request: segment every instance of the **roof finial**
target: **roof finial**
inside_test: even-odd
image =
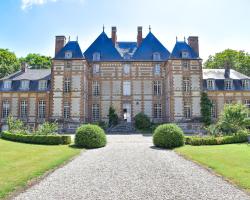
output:
[[[177,35],[176,37],[176,43],[178,40]]]
[[[78,36],[77,34],[76,40],[78,43]]]
[[[103,26],[103,33],[105,29],[104,23]]]
[[[70,37],[69,35],[68,41],[70,41]]]
[[[151,32],[151,25],[149,25],[149,32]]]
[[[186,42],[186,37],[184,35],[184,42]]]

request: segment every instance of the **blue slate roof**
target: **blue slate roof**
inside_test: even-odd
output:
[[[160,53],[160,60],[162,61],[164,61],[168,60],[170,53],[152,33],[153,32],[149,32],[148,34],[143,40],[141,44],[138,48],[134,54],[133,59],[135,60],[139,60],[152,61],[153,59],[153,54],[157,52]]]
[[[124,58],[122,59],[127,59],[127,58],[131,59],[133,55],[137,48],[137,43],[135,42],[117,42],[115,46],[120,55]]]
[[[82,59],[84,58],[80,47],[78,41],[69,41],[56,55],[54,59],[66,59],[65,56],[65,52],[70,51],[72,52],[72,59]]]
[[[176,43],[174,47],[170,56],[170,58],[175,59],[182,59],[182,52],[188,52],[188,57],[184,59],[199,59],[198,55],[196,53],[191,46],[186,43],[186,41],[176,41]]]

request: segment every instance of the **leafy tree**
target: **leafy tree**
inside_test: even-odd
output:
[[[8,75],[16,71],[20,68],[20,64],[18,59],[14,53],[9,51],[8,49],[0,49],[0,78],[4,78],[3,77]]]
[[[115,111],[115,109],[111,106],[109,109],[109,115],[108,113],[109,121],[109,127],[114,126],[112,125],[117,125],[118,123],[118,116]]]
[[[208,59],[204,64],[204,68],[208,68],[212,69],[219,68],[224,68],[227,66],[246,75],[250,76],[250,54],[244,51],[238,51],[230,49],[227,49],[223,51],[218,53],[217,53],[213,56],[210,55]]]
[[[10,132],[15,133],[20,132],[20,131],[24,132],[26,131],[26,127],[25,127],[23,122],[22,121],[18,119],[14,119],[12,116],[9,116],[7,120],[8,127]]]
[[[150,128],[151,124],[150,119],[147,115],[141,112],[139,113],[135,116],[135,127],[138,129],[145,130],[149,128]]]
[[[207,93],[203,92],[202,92],[201,96],[201,100],[200,104],[201,110],[202,122],[207,126],[211,124],[211,112],[212,104],[208,97]]]
[[[47,69],[51,68],[52,63],[51,61],[51,57],[44,56],[39,54],[29,53],[31,54],[29,54],[25,57],[24,58],[20,58],[20,62],[25,62],[30,66],[31,66],[32,69]]]
[[[38,127],[38,129],[35,133],[35,134],[42,135],[53,135],[57,134],[58,127],[57,123],[52,123],[46,122],[44,123]]]

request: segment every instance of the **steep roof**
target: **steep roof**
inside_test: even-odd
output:
[[[130,59],[132,57],[135,52],[137,48],[137,43],[135,42],[117,42],[115,46],[120,55],[125,59],[126,59],[126,55],[129,55]]]
[[[225,77],[225,69],[204,69],[202,70],[203,72],[203,79],[225,79],[228,77]],[[237,80],[244,79],[250,79],[250,77],[247,76],[243,74],[232,69],[230,69],[229,77],[228,78]]]
[[[182,57],[182,53],[183,51],[188,52],[188,57],[186,58],[191,59],[199,59],[198,55],[196,53],[191,46],[186,43],[186,41],[176,41],[176,43],[174,47],[170,56],[170,58],[177,59],[181,59]]]
[[[54,59],[65,59],[65,52],[70,51],[72,52],[72,59],[82,59],[84,58],[80,47],[78,41],[69,41],[56,55]]]
[[[153,60],[153,53],[157,53],[156,52],[160,53],[160,60],[162,60],[164,61],[168,59],[170,54],[169,52],[161,43],[153,34],[154,33],[150,32],[148,34],[143,40],[141,44],[137,49],[134,54],[133,59],[136,60],[144,60],[149,61]]]

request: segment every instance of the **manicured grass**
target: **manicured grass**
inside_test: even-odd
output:
[[[217,173],[225,177],[233,182],[239,186],[245,189],[250,193],[250,145],[246,144],[230,144],[226,145],[206,146],[191,146],[187,145],[176,149],[175,150],[186,157],[195,161],[212,169]]]
[[[13,142],[0,139],[0,199],[6,196],[11,192],[20,187],[24,187],[27,183],[31,179],[42,175],[48,170],[52,169],[61,164],[72,157],[78,154],[81,151],[78,149],[69,147],[68,145],[59,145],[53,146],[25,144],[23,143]]]

